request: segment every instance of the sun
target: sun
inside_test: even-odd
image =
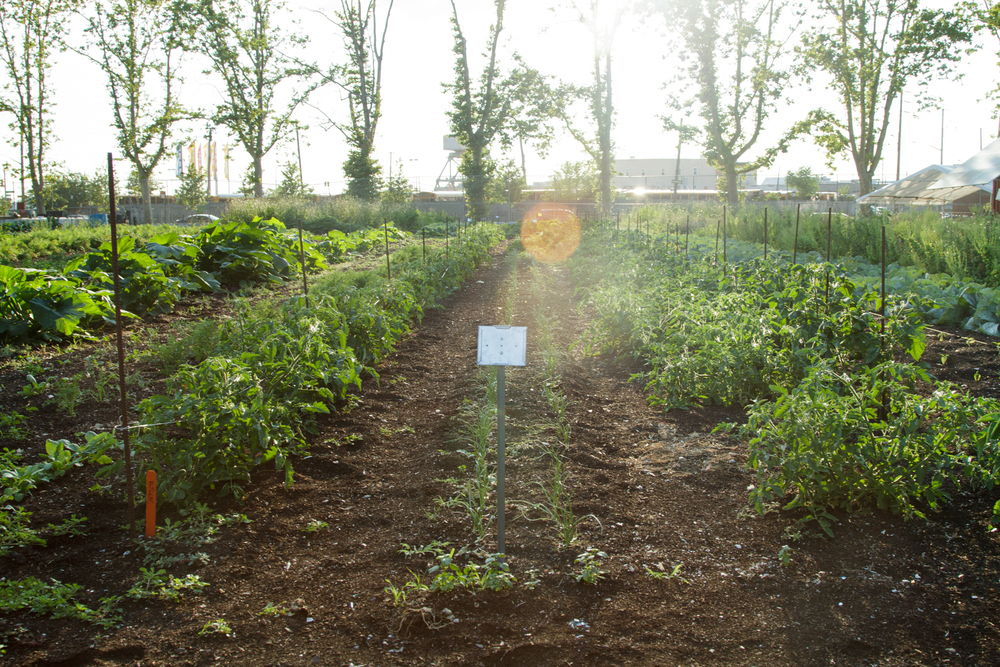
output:
[[[563,261],[569,258],[579,246],[581,235],[580,222],[572,211],[563,207],[541,204],[532,208],[522,220],[521,240],[525,250],[537,260],[550,263]]]

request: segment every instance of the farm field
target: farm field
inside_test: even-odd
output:
[[[580,306],[575,276],[565,265],[534,263],[528,256],[497,251],[461,289],[425,317],[362,384],[354,408],[319,416],[307,458],[296,458],[294,486],[285,490],[283,473],[265,465],[254,470],[243,504],[226,497],[192,518],[167,511],[176,540],[163,543],[159,562],[182,583],[171,587],[179,595],[133,595],[151,550],[130,544],[120,486],[98,494],[90,466],[75,469],[23,500],[34,525],[58,524],[72,514],[87,519],[78,532],[47,537],[48,544],[16,549],[0,560],[0,573],[8,582],[32,577],[82,585],[77,601],[99,610],[101,598],[120,595],[121,623],[101,624],[16,610],[0,616],[4,664],[29,665],[673,665],[991,665],[1000,662],[996,590],[1000,585],[997,532],[990,532],[996,493],[954,492],[954,501],[922,522],[882,512],[838,514],[832,539],[815,530],[796,536],[794,512],[757,515],[747,495],[757,478],[748,468],[748,446],[735,436],[711,432],[718,423],[746,421],[742,408],[706,405],[665,411],[649,406],[633,375],[643,368],[609,354],[587,356],[579,343],[594,313]],[[470,521],[475,458],[471,442],[490,377],[476,366],[476,327],[505,322],[528,327],[528,366],[507,371],[507,563],[516,583],[495,591],[477,579],[496,541],[487,511],[478,553],[461,553],[477,544],[476,526]],[[975,395],[998,396],[1000,370],[995,343],[985,335],[940,328],[923,354],[937,378],[956,382]],[[32,447],[116,421],[114,404],[88,399],[71,416],[40,396],[23,396],[24,373],[6,366],[0,373],[3,412],[32,408]],[[165,333],[178,318],[196,321],[225,314],[228,303],[211,297],[150,323]],[[545,510],[556,508],[554,478],[572,505],[575,533],[568,536]],[[464,569],[455,578],[480,582],[442,592],[426,586],[452,562]],[[48,360],[71,374],[83,369],[87,348],[80,345]],[[0,447],[26,447],[8,438]]]

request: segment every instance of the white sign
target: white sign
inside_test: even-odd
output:
[[[477,365],[506,366],[526,366],[526,347],[527,327],[504,326],[479,326]]]

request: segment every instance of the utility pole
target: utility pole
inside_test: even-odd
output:
[[[296,136],[296,140],[298,159],[299,166],[300,186],[300,192],[304,192],[304,179],[303,174],[301,152],[299,132],[299,125],[297,121],[295,123]]]
[[[211,150],[213,134],[213,128],[209,126],[208,131],[207,160],[206,179],[207,196],[211,197],[212,152]]]
[[[680,164],[682,143],[683,139],[683,122],[681,122],[681,126],[678,132],[678,136],[677,155],[675,167],[675,172],[673,182],[673,194],[676,195],[681,178],[680,179],[681,169]]]
[[[944,144],[944,110],[942,107],[941,114],[941,136],[940,159],[940,164],[944,164],[943,156]]]
[[[899,119],[897,142],[897,158],[896,181],[899,181],[901,176],[900,170],[901,152],[902,123],[903,117],[903,91],[900,92]]]

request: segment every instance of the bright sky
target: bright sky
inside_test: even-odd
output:
[[[404,174],[421,189],[431,189],[448,158],[441,141],[449,131],[446,115],[451,101],[440,85],[452,77],[454,63],[450,0],[396,0],[389,26],[383,77],[383,113],[376,142],[376,155],[387,173],[391,157],[394,173],[402,159]],[[673,158],[676,153],[676,135],[663,132],[658,115],[666,113],[664,84],[673,77],[678,47],[659,21],[626,22],[617,36],[613,57],[613,86],[617,112],[614,136],[617,158]],[[79,55],[69,52],[60,56],[52,76],[57,104],[53,120],[57,140],[49,155],[66,169],[91,173],[106,162],[106,153],[117,151],[102,72]],[[503,47],[506,63],[514,50],[540,71],[583,86],[590,81],[593,54],[591,37],[568,10],[549,11],[555,0],[508,0]],[[961,163],[997,135],[992,103],[981,99],[1000,77],[996,43],[987,40],[979,51],[962,59],[962,82],[931,82],[931,91],[943,99],[944,163]],[[302,106],[295,117],[310,128],[302,131],[303,178],[319,193],[339,193],[344,187],[342,168],[348,149],[339,131],[323,129],[324,117],[312,107]],[[901,175],[941,161],[942,111],[934,109],[916,113],[911,97],[904,100]],[[307,56],[322,63],[342,60],[341,41],[329,23],[309,9],[334,6],[329,0],[289,0],[289,19],[298,17],[311,40]],[[769,169],[759,172],[760,179],[809,165],[814,172],[848,181],[857,176],[850,162],[842,159],[831,172],[818,148],[808,138],[799,141]],[[790,92],[788,101],[769,121],[770,130],[763,141],[776,136],[812,108],[824,103],[832,107],[836,101],[819,81],[812,92],[801,87]],[[527,149],[528,183],[547,180],[563,162],[586,159],[581,147],[562,131],[546,159]],[[463,29],[470,42],[470,55],[482,52],[494,7],[490,0],[457,0]],[[211,107],[220,100],[221,83],[200,73],[201,67],[192,61],[186,70],[183,97],[188,104]],[[280,164],[295,157],[294,134],[288,143],[272,150],[264,159],[264,188],[272,187],[280,178]],[[335,86],[316,93],[310,102],[338,120],[347,120],[347,107]],[[219,168],[219,190],[224,193],[236,190],[250,160],[240,147],[234,147],[228,183]],[[895,108],[879,177],[895,179],[898,114]],[[157,170],[156,177],[171,194],[177,185],[172,155]],[[0,145],[0,161],[17,164],[17,146]],[[185,128],[203,144],[206,125],[204,121]],[[220,126],[214,135],[222,143],[237,144]],[[683,157],[693,157],[699,149],[687,145]],[[123,181],[129,166],[121,164]]]

